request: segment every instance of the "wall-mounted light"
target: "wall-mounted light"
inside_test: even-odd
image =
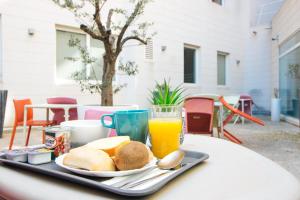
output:
[[[252,31],[252,36],[256,36],[257,35],[257,31]]]
[[[33,28],[29,28],[28,31],[28,35],[33,36],[35,34],[35,30]]]
[[[161,51],[163,52],[167,50],[167,46],[161,46]]]
[[[274,36],[276,37],[272,37],[272,41],[279,41],[279,35]]]

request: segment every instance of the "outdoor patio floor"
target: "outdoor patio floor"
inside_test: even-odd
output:
[[[268,117],[262,117],[266,124],[264,127],[258,126],[252,123],[246,122],[244,125],[240,124],[233,125],[231,124],[227,126],[229,131],[235,134],[238,138],[242,140],[245,147],[249,148],[266,157],[274,161],[286,169],[294,175],[300,180],[300,128],[284,122],[276,123],[270,121]],[[33,129],[30,140],[30,144],[39,144],[41,141],[41,131]],[[10,137],[10,130],[6,130],[2,139],[0,139],[0,150],[4,148],[8,145]],[[22,129],[19,129],[16,135],[15,145],[24,145],[25,137],[22,133]]]

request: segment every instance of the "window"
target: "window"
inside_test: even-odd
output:
[[[61,30],[57,30],[56,33],[57,37],[56,38],[56,77],[58,81],[65,81],[72,80],[72,74],[77,71],[81,70],[85,70],[85,76],[93,80],[94,79],[101,80],[102,74],[103,59],[101,55],[104,53],[104,48],[102,42],[89,37],[85,34],[81,33],[65,31]],[[77,47],[69,47],[69,41],[72,37],[80,40],[80,46],[88,49],[90,56],[96,59],[94,63],[90,66],[85,66],[82,62],[79,50]]]
[[[226,63],[228,62],[226,62],[228,54],[227,53],[219,52],[218,51],[217,58],[217,84],[220,85],[224,85],[222,86],[226,85]]]
[[[279,52],[280,52],[279,59],[279,91],[281,106],[281,114],[295,118],[299,118],[300,114],[299,105],[299,100],[300,92],[299,88],[300,82],[300,30],[286,41],[280,45]]]
[[[100,55],[103,55],[105,50],[104,51],[104,46],[102,42],[98,40],[91,38],[90,47],[90,53],[92,57],[96,58],[95,62],[92,64],[91,69],[88,69],[87,75],[93,80],[95,77],[97,80],[101,80],[102,79],[103,69],[103,57]]]
[[[211,1],[220,5],[223,5],[224,4],[223,0],[213,0]]]
[[[148,39],[147,41],[147,45],[145,47],[145,59],[149,60],[153,60],[153,41],[152,39]]]
[[[75,72],[82,69],[84,66],[81,60],[80,54],[79,50],[75,47],[70,47],[69,45],[69,41],[71,37],[78,38],[80,41],[80,45],[83,47],[87,46],[86,45],[86,36],[83,34],[76,33],[57,30],[56,45],[56,78],[59,80],[71,80],[71,75]]]
[[[196,83],[196,55],[197,49],[188,47],[184,47],[184,83]]]

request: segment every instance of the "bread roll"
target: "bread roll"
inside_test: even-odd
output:
[[[128,143],[123,145],[122,145],[118,148],[116,150],[115,158],[114,159],[116,166],[119,170],[127,170],[138,169],[144,167],[149,161],[149,152],[147,148],[143,143],[135,141],[132,141]]]
[[[111,157],[115,155],[115,152],[117,148],[123,144],[130,142],[130,137],[128,136],[114,136],[116,137],[112,137],[100,139],[87,144],[86,146],[92,148],[99,150],[102,150],[109,154]]]
[[[103,151],[90,148],[86,147],[80,147],[70,151],[70,153],[66,154],[63,161],[63,164],[70,167],[81,169],[85,169],[91,171],[115,171],[115,166],[113,161],[109,156],[108,154]]]

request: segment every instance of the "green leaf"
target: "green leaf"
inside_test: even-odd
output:
[[[149,101],[154,105],[177,105],[181,104],[184,100],[185,96],[183,95],[185,91],[181,84],[176,87],[173,90],[170,84],[170,81],[167,81],[165,78],[161,85],[157,81],[153,90],[150,90],[150,94],[151,96]]]

